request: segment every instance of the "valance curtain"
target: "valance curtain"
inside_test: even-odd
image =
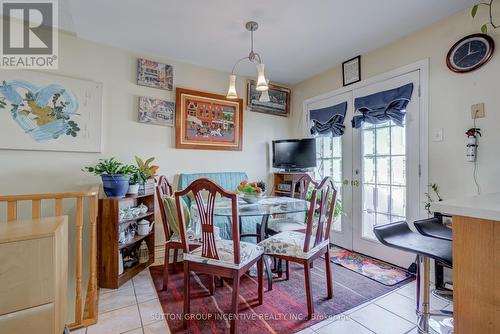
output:
[[[385,91],[362,97],[356,98],[354,102],[355,115],[351,121],[353,128],[360,128],[363,123],[378,124],[391,120],[398,126],[403,126],[407,105],[410,102],[413,90],[413,82],[400,87]]]
[[[331,136],[335,137],[342,136],[344,132],[345,128],[344,121],[347,108],[347,101],[339,104],[319,109],[312,110],[311,109],[309,113],[311,125],[310,131],[312,135],[321,136]]]

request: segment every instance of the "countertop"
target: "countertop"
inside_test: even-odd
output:
[[[445,214],[464,216],[490,220],[500,221],[500,193],[491,193],[493,194],[488,194],[450,199],[432,203],[431,208],[432,211],[439,212]]]

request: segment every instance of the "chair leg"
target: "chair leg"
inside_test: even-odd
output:
[[[331,268],[330,255],[328,248],[327,249],[325,256],[326,277],[327,283],[327,289],[328,299],[331,299],[333,296],[332,276]]]
[[[258,301],[259,301],[258,305],[262,305],[263,301],[263,263],[264,259],[263,256],[258,260],[257,265],[258,287]]]
[[[290,276],[289,267],[289,262],[290,261],[286,260],[286,272],[285,274],[286,280],[289,280]]]
[[[266,275],[268,280],[268,291],[272,291],[272,273],[271,268],[265,256],[263,256],[263,259],[266,271]]]
[[[176,273],[176,269],[178,257],[178,249],[176,248],[174,249],[173,260],[173,272]]]
[[[306,294],[307,303],[308,313],[307,319],[310,320],[311,319],[314,312],[313,300],[312,295],[311,286],[310,263],[306,262],[304,265],[305,282]]]
[[[239,274],[236,270],[233,276],[233,283],[232,304],[232,317],[230,325],[230,332],[231,334],[235,334],[237,331],[237,327],[238,305],[238,301],[239,291],[240,279]]]
[[[184,261],[184,296],[183,312],[184,310],[183,327],[185,329],[187,329],[187,315],[189,314],[190,310],[190,278],[189,265],[188,261]]]
[[[282,261],[283,263],[282,259],[280,259],[278,260],[278,264],[277,273],[279,278],[283,277],[282,276]]]
[[[168,284],[169,264],[169,260],[170,248],[166,245],[165,251],[164,260],[163,277],[162,290],[165,291],[168,289]]]
[[[210,275],[209,280],[210,280],[209,285],[209,292],[211,296],[214,294],[215,288],[215,277],[214,275]]]

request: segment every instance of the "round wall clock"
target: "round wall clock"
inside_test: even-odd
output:
[[[460,73],[470,72],[483,66],[492,56],[494,49],[494,42],[492,38],[485,34],[473,34],[463,38],[453,45],[447,55],[446,62],[449,69],[455,72]]]

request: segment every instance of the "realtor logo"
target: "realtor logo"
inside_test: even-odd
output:
[[[58,48],[57,11],[57,0],[28,1],[0,0],[1,5],[2,23],[1,59],[0,68],[5,69],[57,69],[58,62],[57,55]]]

